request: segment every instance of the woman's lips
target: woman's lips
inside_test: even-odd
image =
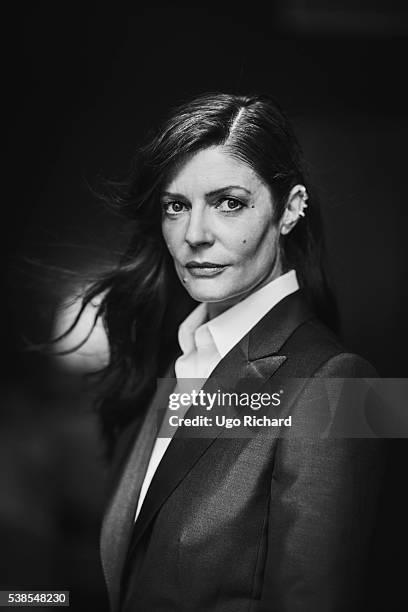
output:
[[[192,276],[197,278],[212,277],[222,273],[227,267],[226,265],[222,265],[210,263],[196,264],[191,263],[186,265],[186,268],[190,274]]]

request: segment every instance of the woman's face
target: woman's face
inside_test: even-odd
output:
[[[175,264],[177,274],[192,298],[200,302],[215,302],[228,307],[247,296],[253,291],[281,274],[281,264],[279,254],[279,228],[274,222],[274,203],[269,189],[253,169],[230,155],[224,146],[212,146],[196,153],[176,172],[161,194],[161,203],[163,208],[162,227],[163,235]]]

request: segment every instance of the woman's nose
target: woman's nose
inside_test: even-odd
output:
[[[190,213],[185,235],[185,240],[191,247],[195,247],[206,244],[212,244],[214,241],[213,235],[207,213],[208,211],[201,209],[192,209]]]

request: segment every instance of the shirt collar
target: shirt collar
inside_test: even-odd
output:
[[[214,344],[222,359],[231,350],[268,311],[284,298],[299,289],[296,273],[293,269],[273,280],[230,308],[208,322],[207,304],[202,303],[188,316],[180,326],[178,335],[180,347],[184,354],[188,353],[197,348]]]
[[[178,331],[178,339],[180,347],[184,354],[187,354],[196,348],[194,336],[196,331],[207,321],[208,317],[207,307],[206,303],[201,303],[193,310],[181,324]]]

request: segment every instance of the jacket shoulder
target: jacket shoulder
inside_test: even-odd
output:
[[[333,377],[378,377],[377,372],[367,360],[360,356],[347,350],[338,337],[328,328],[316,318],[312,318],[300,325],[287,340],[282,347],[281,351],[287,358],[286,367],[290,368],[291,376],[296,377],[322,376]]]

